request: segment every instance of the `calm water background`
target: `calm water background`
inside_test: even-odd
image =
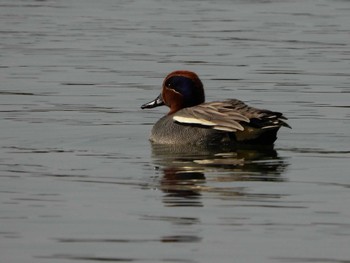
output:
[[[350,262],[350,37],[350,1],[332,0],[230,1],[226,0],[182,1],[151,0],[147,1],[19,1],[1,0],[0,8],[0,262],[184,262]],[[208,101],[230,97],[239,98],[253,105],[284,112],[293,130],[281,129],[274,151],[207,152],[152,147],[147,139],[153,123],[166,112],[165,108],[143,111],[138,107],[159,94],[162,80],[167,73],[177,69],[189,69],[197,72],[205,83]]]

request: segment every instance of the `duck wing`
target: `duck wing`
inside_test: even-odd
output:
[[[242,131],[246,128],[243,127],[248,125],[252,127],[261,129],[278,128],[282,126],[291,127],[282,120],[286,120],[282,113],[259,109],[247,105],[243,102],[232,98],[231,100],[203,103],[199,105],[182,109],[173,114],[173,120],[182,124],[193,125],[197,125],[219,130],[231,132]]]
[[[222,101],[220,102],[215,102],[203,103],[199,105],[192,107],[185,108],[175,113],[173,117],[174,121],[183,124],[196,125],[203,126],[214,129],[219,130],[225,131],[234,132],[238,130],[243,131],[244,129],[241,124],[242,122],[246,123],[250,122],[249,118],[245,116],[238,111],[234,110],[233,105],[228,101]]]

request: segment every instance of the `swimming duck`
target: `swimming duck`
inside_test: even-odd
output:
[[[254,145],[272,145],[277,138],[277,133],[281,126],[290,127],[284,120],[286,120],[282,113],[263,109],[254,108],[237,99],[228,99],[221,101],[205,102],[205,96],[202,82],[195,72],[179,70],[168,74],[164,80],[161,93],[157,98],[141,106],[142,109],[148,108],[152,108],[164,105],[168,106],[171,110],[164,116],[156,122],[152,129],[150,141],[157,144],[198,145],[239,145],[243,144]]]

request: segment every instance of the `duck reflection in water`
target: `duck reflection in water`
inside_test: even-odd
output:
[[[163,173],[160,177],[158,186],[165,194],[163,201],[166,206],[202,206],[202,202],[201,197],[203,193],[208,192],[218,194],[219,198],[232,199],[248,196],[252,197],[254,195],[246,193],[244,187],[236,187],[231,185],[219,186],[215,186],[223,182],[246,181],[273,181],[275,182],[284,181],[283,174],[289,164],[284,159],[279,157],[276,151],[271,147],[260,147],[248,148],[248,147],[236,149],[220,147],[211,148],[207,147],[188,146],[162,145],[152,144],[152,153],[155,166]]]

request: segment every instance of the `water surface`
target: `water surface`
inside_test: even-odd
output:
[[[7,1],[0,1],[0,141],[0,256],[1,262],[233,262],[349,262],[350,222],[350,180],[349,169],[350,147],[350,122],[349,103],[350,81],[349,2],[340,0],[274,1],[161,1]],[[159,94],[161,83],[166,74],[175,69],[195,70],[204,82],[208,101],[232,97],[240,99],[252,105],[282,112],[287,116],[293,129],[281,129],[274,149],[243,149],[222,151],[169,148],[152,146],[147,139],[153,123],[166,112],[165,108],[142,111],[139,106]]]

